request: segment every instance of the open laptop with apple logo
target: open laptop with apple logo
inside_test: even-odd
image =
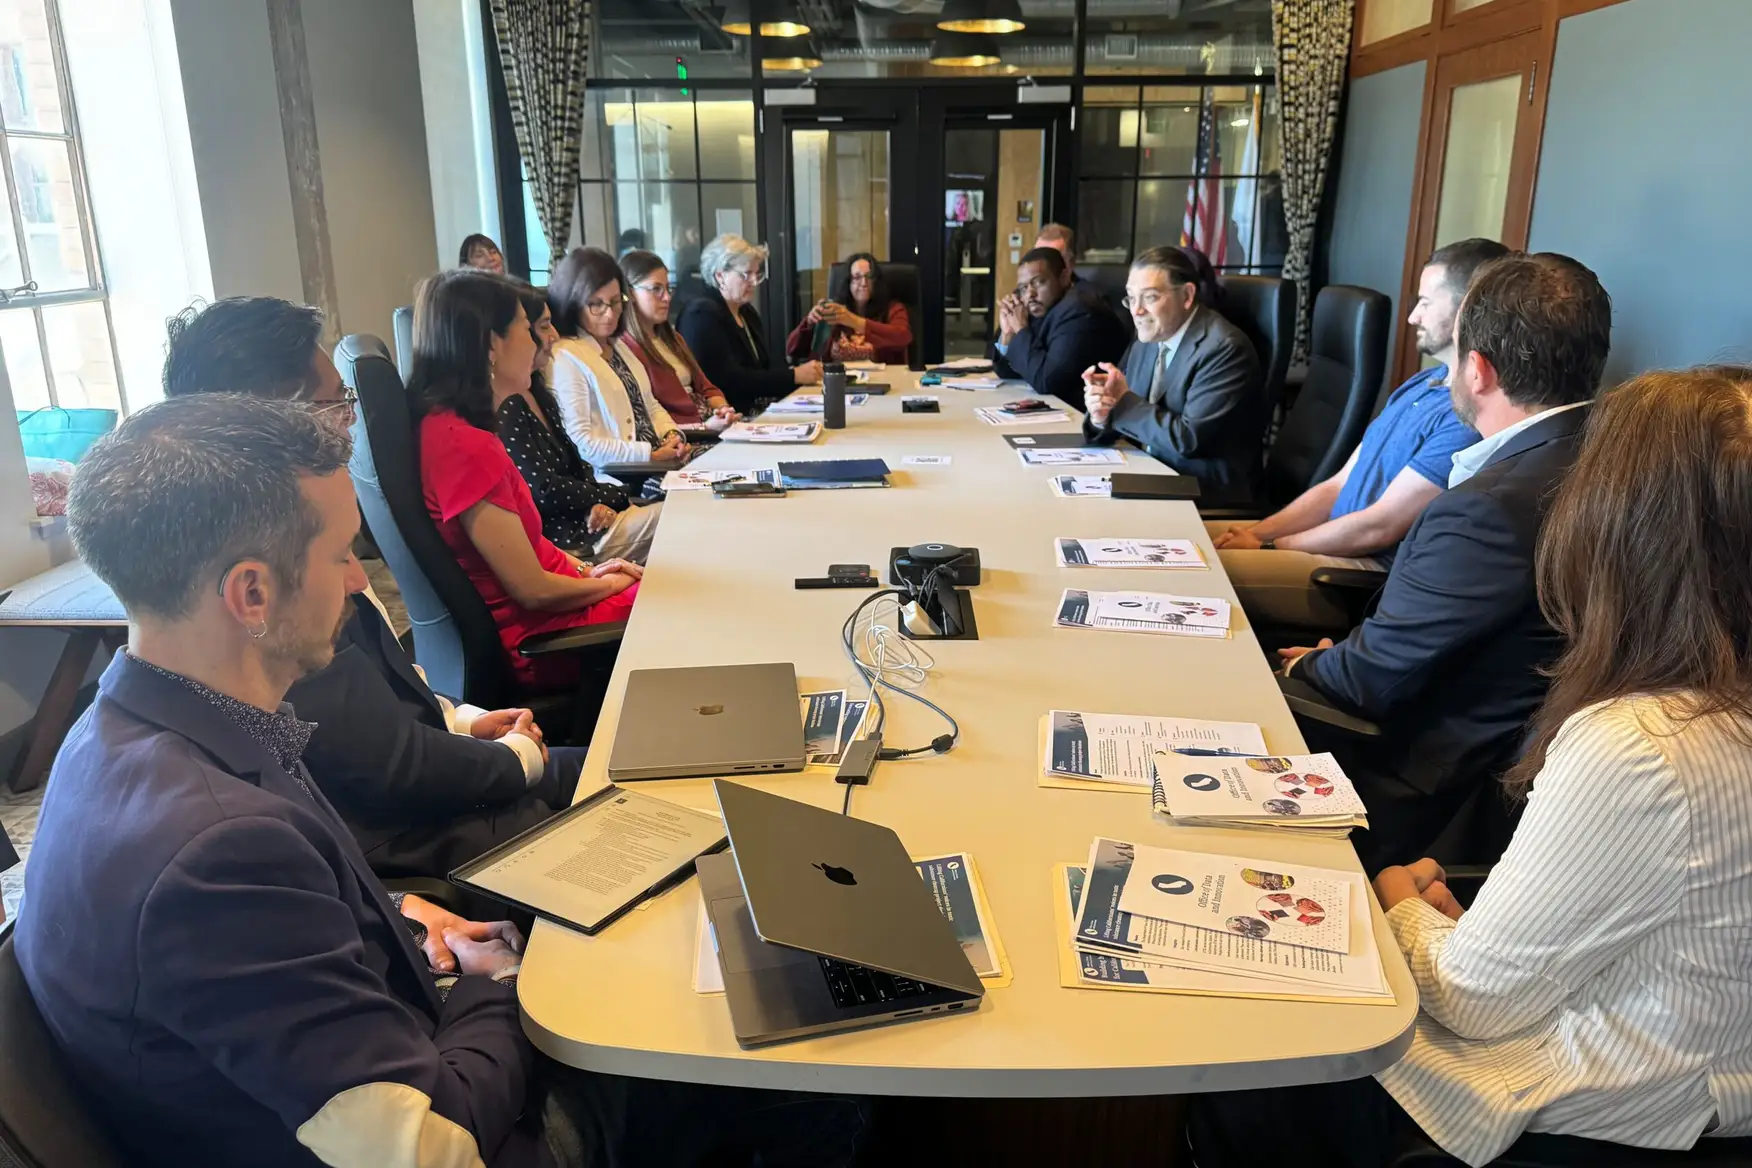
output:
[[[735,1036],[744,1047],[834,1031],[976,1009],[985,990],[897,835],[890,829],[722,779],[713,783],[732,851],[700,857],[697,866],[722,970]]]

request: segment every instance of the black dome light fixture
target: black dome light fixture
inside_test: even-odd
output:
[[[1022,31],[1026,26],[1018,0],[947,0],[937,23],[937,28],[945,32],[977,34],[1008,34]]]
[[[976,68],[1001,64],[998,41],[990,34],[943,32],[932,40],[929,59],[931,64],[940,66]]]

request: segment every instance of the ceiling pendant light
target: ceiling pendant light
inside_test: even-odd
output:
[[[750,0],[726,0],[723,15],[720,22],[720,30],[728,34],[738,36],[749,36],[753,33],[750,12]]]
[[[932,40],[929,61],[938,66],[975,68],[1001,64],[998,42],[991,35],[951,32],[943,32]]]
[[[802,56],[776,57],[763,57],[762,64],[763,70],[769,72],[806,72],[820,67],[823,63],[820,59],[809,55]]]
[[[947,0],[937,23],[937,28],[946,32],[990,34],[1007,34],[1022,31],[1026,26],[1022,16],[1019,0]]]
[[[725,0],[724,11],[719,27],[725,33],[737,36],[750,36],[752,32],[751,0]],[[808,35],[812,29],[793,8],[778,20],[762,21],[760,26],[761,36],[769,38],[789,38]]]

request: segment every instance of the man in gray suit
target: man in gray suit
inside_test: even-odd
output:
[[[1098,443],[1127,437],[1179,472],[1199,478],[1205,503],[1237,506],[1254,500],[1262,462],[1262,446],[1268,420],[1261,365],[1248,337],[1215,311],[1198,303],[1197,270],[1179,247],[1155,247],[1139,255],[1130,268],[1125,302],[1136,327],[1137,338],[1124,355],[1122,369],[1104,362],[1084,370],[1086,437]]]

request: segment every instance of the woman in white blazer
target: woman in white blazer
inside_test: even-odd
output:
[[[1526,1132],[1554,1133],[1649,1148],[1687,1149],[1701,1138],[1752,1134],[1752,369],[1712,367],[1642,375],[1595,404],[1584,445],[1543,526],[1536,570],[1546,616],[1568,641],[1526,754],[1506,782],[1527,804],[1513,838],[1469,910],[1460,909],[1434,860],[1380,872],[1374,888],[1417,984],[1421,1006],[1411,1047],[1400,1062],[1369,1080],[1202,1097],[1193,1101],[1189,1132],[1200,1168],[1290,1163],[1377,1168],[1406,1140],[1428,1139],[1471,1166],[1488,1164]],[[1319,1123],[1260,1124],[1260,1118],[1288,1111]]]
[[[574,249],[556,269],[547,291],[553,324],[561,338],[554,347],[552,385],[566,431],[586,462],[597,468],[610,464],[687,459],[691,451],[678,429],[654,395],[644,365],[623,341],[625,297],[618,266],[609,254],[593,247]]]

